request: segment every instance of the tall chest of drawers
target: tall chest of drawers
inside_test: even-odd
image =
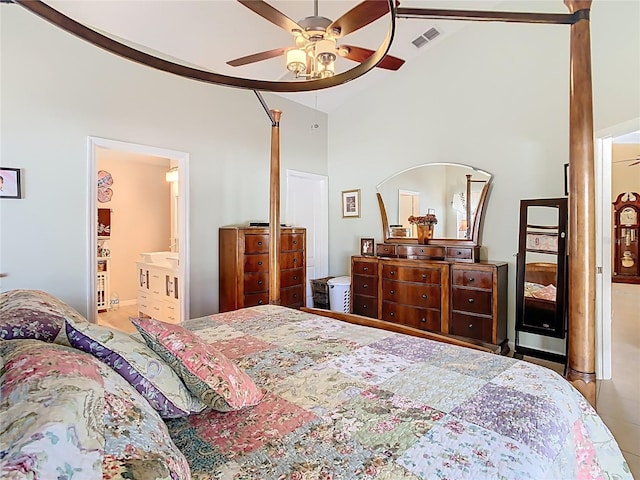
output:
[[[230,226],[219,228],[219,295],[221,312],[269,303],[269,230],[265,227],[244,227]],[[306,229],[297,227],[286,227],[281,229],[280,274],[280,295],[281,305],[295,308],[299,308],[305,305],[306,265]]]
[[[352,272],[352,313],[429,331],[463,337],[485,343],[502,346],[506,350],[508,266],[505,262],[481,262],[471,263],[420,259],[353,256],[351,260]]]

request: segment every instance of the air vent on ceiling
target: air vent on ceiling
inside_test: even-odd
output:
[[[420,48],[440,35],[440,33],[434,26],[415,39],[411,42],[418,48]]]

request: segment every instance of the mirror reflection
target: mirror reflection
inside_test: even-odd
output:
[[[493,175],[466,165],[450,163],[430,163],[416,166],[393,175],[379,184],[376,189],[381,196],[387,214],[389,227],[388,237],[396,237],[417,238],[417,225],[409,221],[410,217],[424,216],[434,214],[437,222],[434,226],[433,238],[471,239],[473,234],[473,226],[484,189],[487,188]]]

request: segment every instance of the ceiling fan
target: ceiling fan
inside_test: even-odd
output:
[[[612,163],[620,163],[633,162],[628,165],[628,166],[632,166],[639,165],[640,163],[640,155],[638,155],[634,158],[622,160],[619,160]]]
[[[245,65],[285,55],[287,70],[295,74],[295,78],[308,79],[319,79],[331,77],[335,74],[335,61],[338,56],[357,62],[365,62],[375,51],[364,48],[345,44],[337,44],[338,40],[380,18],[389,12],[388,3],[380,0],[365,0],[334,21],[318,15],[318,0],[314,0],[314,15],[295,22],[281,12],[262,0],[237,0],[243,5],[267,20],[293,34],[296,46],[279,48],[261,52],[227,61],[227,64],[234,67]],[[387,54],[376,67],[396,71],[404,64],[404,60]]]

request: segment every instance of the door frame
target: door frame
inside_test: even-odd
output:
[[[87,315],[90,322],[97,323],[98,316],[97,305],[97,264],[96,260],[97,230],[97,149],[102,148],[137,154],[160,157],[167,159],[178,167],[178,187],[179,191],[177,215],[178,219],[178,226],[179,264],[178,268],[180,281],[179,286],[180,310],[182,320],[189,318],[189,304],[186,294],[189,290],[189,221],[189,170],[189,153],[164,148],[92,136],[88,136],[87,141],[88,176],[87,185],[88,202],[87,215],[87,224],[85,230],[88,234],[87,255],[88,273]]]
[[[596,341],[596,378],[600,380],[607,380],[612,378],[611,355],[612,348],[611,339],[611,330],[612,310],[611,295],[612,243],[611,238],[612,218],[611,214],[612,204],[612,146],[614,137],[640,130],[640,117],[632,120],[595,132],[595,177],[596,211],[596,327],[595,331]]]

